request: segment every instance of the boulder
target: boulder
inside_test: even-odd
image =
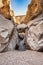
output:
[[[27,49],[26,48],[25,37],[25,30],[27,29],[27,25],[25,24],[20,24],[18,25],[17,26],[18,35],[19,39],[19,42],[17,46],[18,46],[18,50],[19,50],[23,51]]]
[[[18,32],[25,32],[25,30],[27,27],[27,25],[25,24],[20,24],[16,26],[18,27],[17,28]]]
[[[23,39],[25,37],[25,33],[23,32],[19,33],[18,34],[19,38]]]
[[[19,24],[18,26],[17,24],[17,29],[23,29],[27,28],[27,25],[25,24]]]

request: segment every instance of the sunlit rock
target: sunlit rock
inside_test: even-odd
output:
[[[28,6],[28,11],[27,9],[26,15],[24,21],[24,23],[26,23],[30,21],[31,20],[32,20],[37,17],[41,14],[43,13],[43,0],[31,0],[31,2]]]
[[[3,5],[2,0],[0,0],[0,8],[4,6]]]
[[[1,4],[0,5],[1,6],[0,10],[0,14],[1,14],[5,17],[9,19],[11,19],[10,12],[10,5],[9,7],[10,3],[10,0],[1,0],[0,2],[1,3],[4,5],[2,7]]]
[[[20,16],[15,16],[16,22],[18,24],[19,24],[23,23],[25,16],[26,15],[20,15],[22,16],[18,15]]]

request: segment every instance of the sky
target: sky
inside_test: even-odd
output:
[[[30,4],[31,0],[11,0],[11,5],[14,12],[15,16],[21,15],[25,15],[26,13],[28,4]]]

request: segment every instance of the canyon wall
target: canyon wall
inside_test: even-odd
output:
[[[10,5],[9,7],[10,3],[10,0],[0,0],[0,4],[1,2],[0,7],[0,14],[1,14],[5,17],[9,19],[11,18],[10,15]]]
[[[27,10],[25,18],[23,22],[25,23],[29,22],[29,21],[34,19],[35,18],[40,14],[43,12],[43,0],[31,0],[31,2],[28,6],[28,10]]]

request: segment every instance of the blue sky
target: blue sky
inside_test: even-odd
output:
[[[26,13],[28,4],[32,1],[30,0],[11,0],[11,5],[15,15],[17,16],[18,15],[25,15]]]

